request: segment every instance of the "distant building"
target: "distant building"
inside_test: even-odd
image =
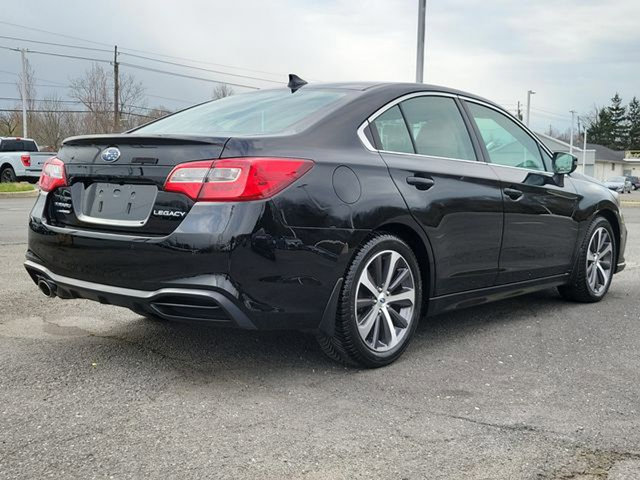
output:
[[[598,179],[596,166],[597,158],[597,153],[592,144],[587,144],[587,148],[584,152],[581,146],[573,145],[573,153],[578,159],[578,166],[577,171]],[[570,144],[561,140],[555,138],[543,133],[536,133],[539,139],[553,152],[570,152],[571,148]]]
[[[583,153],[582,145],[573,147],[573,153],[578,159],[578,170],[601,181],[614,176],[631,175],[640,177],[640,152],[626,151],[616,151],[602,145],[587,143],[587,148]],[[537,133],[537,135],[548,148],[553,151],[558,151],[569,152],[570,146],[568,143],[545,134]]]

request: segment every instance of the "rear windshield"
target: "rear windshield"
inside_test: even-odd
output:
[[[0,151],[5,152],[36,152],[38,151],[36,143],[32,140],[4,139],[0,141]]]
[[[617,176],[615,177],[610,177],[608,180],[608,181],[613,182],[625,182],[626,178],[625,177]]]
[[[310,117],[337,102],[346,95],[345,91],[312,89],[307,90],[303,88],[294,93],[289,90],[268,90],[230,96],[191,108],[137,129],[134,133],[157,134],[183,134],[204,135],[219,134],[244,135],[275,134],[298,130]]]

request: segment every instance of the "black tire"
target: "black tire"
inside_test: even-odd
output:
[[[617,250],[616,239],[611,225],[607,219],[601,216],[596,216],[592,221],[588,228],[572,273],[571,280],[569,284],[558,287],[558,291],[565,299],[580,302],[591,303],[600,301],[605,296],[609,289],[616,266]],[[601,292],[595,292],[589,283],[587,276],[588,272],[587,261],[590,243],[600,228],[604,228],[608,233],[611,245],[611,271],[604,287]]]
[[[3,183],[8,183],[17,182],[17,177],[16,177],[14,169],[9,165],[10,166],[5,166],[0,173],[0,182]]]
[[[337,311],[334,336],[330,336],[320,333],[317,338],[320,347],[329,358],[347,365],[369,368],[376,368],[390,364],[400,357],[410,342],[420,318],[422,301],[422,281],[419,266],[414,253],[404,241],[393,235],[385,233],[376,233],[359,248],[346,271],[344,283],[340,295]],[[363,308],[373,310],[377,304],[373,298],[373,306],[356,308],[357,295],[362,273],[366,267],[373,268],[368,264],[385,255],[390,255],[392,259],[394,252],[402,257],[397,260],[398,269],[389,278],[393,278],[392,285],[400,277],[404,277],[403,283],[380,294],[383,298],[378,300],[381,304],[377,311],[390,312],[385,316],[390,323],[386,323],[384,314],[373,315],[374,323],[379,322],[377,327],[372,328],[376,339],[372,340],[375,345],[379,328],[390,334],[392,327],[394,332],[399,332],[397,338],[398,343],[391,347],[392,342],[380,343],[381,348],[390,348],[385,351],[377,351],[367,344],[359,332],[356,311],[363,312]],[[397,293],[404,294],[412,288],[404,283],[409,282],[413,287],[413,306],[400,306],[401,300],[392,300]],[[407,326],[403,326],[398,315],[404,313]],[[368,295],[370,290],[364,290]],[[385,298],[388,303],[384,306]],[[410,272],[409,277],[406,266]],[[369,316],[361,313],[363,317]]]

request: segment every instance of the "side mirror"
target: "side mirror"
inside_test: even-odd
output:
[[[554,152],[552,159],[552,164],[553,172],[557,175],[562,175],[569,174],[575,171],[577,167],[578,161],[577,157],[568,153],[564,152]]]

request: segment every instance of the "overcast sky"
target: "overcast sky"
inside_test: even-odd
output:
[[[303,78],[322,81],[345,80],[414,81],[418,0],[190,0],[172,1],[144,0],[76,1],[24,0],[1,12],[0,20],[111,45],[117,44],[125,52],[131,49],[207,61],[199,67],[285,81],[286,72],[295,72]],[[425,82],[458,88],[489,97],[513,111],[518,100],[525,103],[527,89],[538,91],[532,101],[532,125],[542,131],[551,123],[560,128],[567,128],[570,109],[586,114],[595,104],[604,105],[617,90],[625,101],[640,93],[640,1],[636,0],[553,0],[521,1],[503,0],[428,0]],[[149,106],[161,104],[174,109],[209,97],[213,84],[122,67],[123,71],[134,73],[146,85]],[[90,62],[32,54],[28,55],[41,84],[60,87],[38,87],[39,98],[53,91],[64,96],[69,79],[82,73]],[[262,87],[276,85],[268,82],[175,67],[123,55],[119,61],[203,77]],[[13,73],[19,70],[19,54],[0,49],[0,97],[16,97]],[[101,48],[110,47],[3,24],[0,35]],[[76,50],[0,38],[0,45],[107,59],[107,53]],[[241,67],[255,71],[233,69],[212,64]],[[10,107],[11,101],[3,101],[0,105]]]

